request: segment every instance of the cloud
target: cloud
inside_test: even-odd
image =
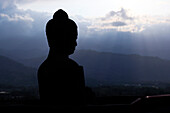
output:
[[[139,28],[139,26],[135,23],[136,19],[137,18],[128,12],[130,11],[123,9],[125,8],[122,8],[118,11],[111,11],[103,17],[97,18],[93,20],[91,26],[90,24],[89,28],[94,29],[99,29],[97,30],[104,29],[114,29],[118,31],[129,32],[139,32],[143,30],[143,27]]]
[[[16,2],[14,3],[23,4],[30,3],[40,1],[38,2],[47,1],[45,0],[13,0]],[[56,1],[54,0],[48,0],[48,2],[52,1]]]
[[[114,22],[110,24],[113,26],[123,26],[128,25],[124,22],[118,21],[119,22]]]
[[[78,44],[78,49],[91,49],[99,51],[106,51],[118,53],[133,53],[145,55],[166,56],[168,56],[164,54],[168,53],[168,51],[170,40],[169,35],[170,37],[170,26],[169,17],[151,16],[134,16],[126,10],[122,8],[118,11],[111,11],[107,14],[102,17],[90,18],[85,18],[82,16],[72,16],[71,18],[76,21],[79,27]],[[47,22],[51,16],[47,13],[37,12],[29,10],[22,10],[17,8],[14,2],[7,5],[1,4],[0,13],[0,35],[1,33],[0,40],[0,49],[3,48],[14,49],[18,48],[29,49],[34,48],[41,49],[46,47],[47,42],[45,34],[45,26]],[[167,52],[161,52],[162,50]],[[2,9],[2,5],[4,9]]]
[[[118,17],[124,19],[132,20],[133,18],[134,17],[130,17],[127,13],[129,12],[123,8],[122,7],[120,11],[111,11],[107,14],[106,15],[106,16],[100,19],[105,20],[107,20],[111,18],[117,18]]]
[[[43,0],[0,0],[1,5],[0,6],[1,6],[1,8],[5,9],[6,8],[10,6],[16,6],[16,4],[26,4],[26,3],[36,2],[36,1],[43,1]],[[44,1],[45,1],[45,0]]]
[[[136,15],[127,10],[122,8],[118,11],[111,11],[103,17],[95,18],[92,21],[91,19],[91,24],[87,27],[90,29],[98,29],[96,30],[108,29],[106,30],[112,29],[123,32],[130,32],[134,33],[136,32],[140,32],[144,31],[147,27],[158,24],[170,24],[169,17],[170,19],[170,16],[159,16],[141,15]]]
[[[29,10],[24,10],[18,9],[16,5],[15,4],[15,0],[14,1],[10,0],[5,0],[3,1],[1,0],[0,3],[2,3],[0,6],[0,32],[1,36],[0,40],[7,39],[17,38],[21,38],[25,37],[34,38],[33,36],[38,37],[37,35],[41,36],[44,35],[44,26],[49,18],[50,16],[46,13],[37,12]],[[4,9],[3,10],[4,6],[3,4],[6,4],[9,3],[8,5],[4,5],[7,7]]]
[[[11,8],[15,8],[17,6],[14,5],[14,1],[10,0],[0,0],[0,9],[6,9],[7,7]]]
[[[166,17],[142,15],[140,16],[134,16],[127,14],[126,16],[122,16],[122,14],[116,14],[124,11],[119,10],[121,11],[113,11],[109,12],[106,16],[98,18],[89,19],[81,17],[81,18],[77,20],[82,20],[77,24],[80,26],[80,30],[85,32],[81,32],[79,36],[78,43],[78,49],[90,49],[100,51],[104,51],[117,53],[130,54],[139,54],[149,56],[157,56],[163,58],[170,59],[169,49],[170,37],[169,39],[170,34],[169,29],[170,31],[170,22],[168,21],[169,17],[167,15]]]
[[[11,18],[10,16],[6,14],[0,13],[0,17],[3,18],[7,18],[8,21],[17,21],[21,20],[26,21],[32,21],[33,23],[34,19],[32,17],[31,18],[29,14],[23,15],[14,14]]]

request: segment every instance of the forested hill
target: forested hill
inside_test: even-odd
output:
[[[74,59],[82,65],[83,65],[85,69],[85,73],[88,79],[89,78],[96,79],[100,81],[106,81],[107,83],[126,82],[146,82],[144,81],[153,82],[170,82],[170,61],[161,59],[157,57],[153,57],[134,55],[129,55],[117,54],[92,51],[88,51],[84,50],[85,51],[79,51],[75,53],[72,57]]]
[[[136,55],[129,55],[119,54],[104,52],[100,52],[88,50],[77,50],[72,56],[71,54],[71,58],[78,62],[78,63],[84,67],[85,72],[85,76],[87,80],[87,82],[90,81],[90,84],[95,84],[100,82],[105,83],[111,84],[114,83],[121,83],[126,82],[124,83],[131,82],[166,82],[170,83],[170,61],[168,60],[164,60],[157,57],[144,56]],[[43,61],[46,57],[38,57],[40,58],[35,58],[24,60],[23,64],[30,66],[38,68],[38,67]]]
[[[33,86],[37,85],[36,70],[37,69],[33,68],[27,67],[22,64],[8,58],[4,56],[0,56],[0,84],[6,85],[19,86]]]
[[[152,82],[163,82],[170,83],[170,61],[161,59],[156,57],[151,57],[135,55],[128,55],[109,53],[103,52],[99,52],[87,50],[79,50],[74,53],[71,57],[73,59],[83,66],[84,68],[86,80],[87,85],[92,85],[103,84],[112,85],[115,83],[127,83]],[[21,63],[17,63],[17,62],[5,57],[1,56],[0,57],[0,84],[4,83],[11,84],[15,84],[32,85],[36,84],[37,81],[36,74],[38,66],[41,64],[46,57],[40,57],[22,60]],[[34,68],[29,68],[32,67]]]

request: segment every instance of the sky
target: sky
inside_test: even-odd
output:
[[[170,0],[0,0],[0,50],[3,49],[14,50],[22,47],[25,49],[41,49],[47,47],[45,32],[45,26],[48,20],[52,18],[53,13],[60,8],[66,11],[71,19],[73,19],[78,25],[79,34],[78,43],[78,49],[91,49],[101,51],[105,51],[119,53],[125,53],[158,56],[158,57],[170,59],[169,49],[170,37]]]
[[[39,12],[46,12],[52,15],[56,10],[60,9],[60,8],[65,10],[70,16],[74,16],[74,17],[78,16],[82,16],[84,18],[89,19],[93,25],[87,27],[92,28],[97,28],[101,29],[114,28],[118,30],[118,31],[122,31],[139,32],[145,29],[144,27],[153,24],[165,23],[169,23],[170,12],[170,0],[47,0],[13,0],[17,8],[23,10],[31,10]],[[9,0],[4,0],[6,4]],[[105,21],[103,21],[99,20],[101,19]],[[4,7],[5,9],[5,5],[3,5]]]
[[[77,15],[83,15],[86,17],[93,17],[102,16],[106,14],[108,12],[112,10],[118,10],[121,8],[127,9],[133,11],[133,13],[137,14],[141,15],[139,14],[146,15],[144,14],[151,15],[165,15],[169,14],[169,7],[170,1],[168,0],[47,0],[27,0],[27,2],[23,2],[23,0],[18,0],[18,2],[16,2],[18,7],[24,9],[30,9],[38,11],[56,12],[56,9],[60,8],[64,9],[68,11],[72,14]]]
[[[119,30],[117,31],[122,31],[139,32],[144,30],[145,28],[144,27],[155,24],[165,23],[169,23],[170,11],[170,0],[103,0],[70,0],[17,0],[0,0],[2,10],[8,10],[14,8],[18,10],[12,14],[13,18],[8,15],[9,14],[1,13],[1,17],[5,17],[9,19],[10,20],[18,18],[19,19],[26,19],[32,21],[35,19],[29,15],[28,10],[32,10],[30,11],[49,13],[47,14],[52,15],[56,10],[60,9],[60,8],[65,10],[73,19],[79,19],[75,21],[79,21],[88,22],[90,21],[91,25],[87,27],[91,28],[108,29],[113,28]],[[23,12],[23,14],[25,10],[25,15],[19,15],[18,16],[17,11]]]

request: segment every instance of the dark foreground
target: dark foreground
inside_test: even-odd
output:
[[[118,97],[120,96],[114,97],[105,97],[94,99],[96,100],[92,102],[85,106],[60,106],[50,105],[47,103],[46,105],[42,105],[39,100],[27,100],[9,101],[5,101],[1,100],[0,103],[0,111],[3,113],[23,113],[42,112],[46,113],[57,112],[80,112],[87,113],[91,112],[102,113],[170,113],[170,95],[159,95],[155,96],[137,97],[130,96]]]

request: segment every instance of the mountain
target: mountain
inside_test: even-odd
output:
[[[170,65],[170,61],[161,59],[156,57],[151,57],[135,55],[128,55],[118,54],[108,53],[104,53],[93,51],[79,51],[73,55],[72,58],[74,59],[82,65],[84,66],[86,76],[89,78],[97,79],[99,81],[103,81],[109,84],[115,83],[130,82],[170,82],[170,71],[169,69]]]
[[[4,85],[21,86],[33,86],[37,85],[36,70],[35,68],[32,68],[25,66],[24,65],[4,56],[0,56],[0,84]]]
[[[126,83],[153,82],[170,82],[170,68],[169,70],[170,65],[170,61],[168,60],[164,60],[157,57],[152,57],[136,55],[131,55],[117,54],[104,52],[100,52],[88,50],[78,50],[70,57],[73,59],[77,62],[84,67],[85,75],[87,84],[105,84],[112,85],[116,83]],[[23,64],[30,66],[38,68],[38,67],[43,61],[46,57],[36,57],[38,58],[27,59],[22,61]]]

